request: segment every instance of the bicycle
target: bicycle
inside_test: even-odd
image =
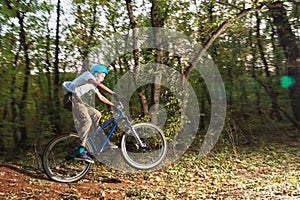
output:
[[[154,168],[160,164],[166,156],[167,148],[167,143],[163,131],[157,126],[153,124],[145,122],[134,124],[133,125],[123,111],[124,107],[121,101],[118,101],[118,104],[115,115],[101,126],[100,125],[96,131],[88,136],[86,147],[91,156],[95,157],[95,155],[100,156],[109,140],[115,131],[118,125],[121,121],[124,122],[124,126],[120,144],[121,154],[124,160],[132,167],[139,170],[149,170]],[[49,178],[56,181],[65,183],[78,181],[84,177],[89,171],[91,169],[92,163],[78,160],[75,159],[75,154],[80,143],[80,139],[77,133],[67,133],[55,137],[47,144],[42,155],[42,164],[44,171]],[[96,142],[97,136],[100,137],[100,132],[106,130],[109,125],[113,125],[105,141],[101,145],[97,145]]]

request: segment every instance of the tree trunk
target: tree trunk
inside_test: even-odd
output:
[[[159,16],[159,11],[160,13],[159,7],[159,3],[155,0],[152,1],[151,14],[151,19],[153,28],[154,44],[156,48],[156,52],[155,59],[156,63],[155,68],[155,72],[153,88],[153,98],[154,108],[152,113],[151,114],[151,119],[152,123],[157,124],[158,122],[159,106],[160,100],[161,88],[162,72],[163,74],[162,67],[162,63],[163,53],[161,43],[161,32],[159,28],[162,24],[162,20]]]
[[[47,26],[46,45],[46,50],[45,55],[46,53],[46,58],[45,62],[46,64],[45,69],[46,67],[46,73],[45,73],[47,81],[47,86],[45,86],[47,89],[47,96],[48,101],[46,101],[47,103],[47,112],[46,112],[49,116],[52,124],[55,124],[56,117],[55,116],[53,104],[53,92],[51,76],[51,68],[52,68],[50,59],[51,53],[51,40],[50,31],[49,22],[48,20]],[[50,10],[47,10],[47,11],[50,17]]]
[[[6,131],[5,127],[4,122],[5,121],[7,120],[8,112],[8,108],[7,103],[4,109],[1,117],[2,119],[0,123],[0,156],[1,154],[1,153],[5,151],[6,148],[4,142],[4,134]]]
[[[60,54],[59,46],[60,22],[60,0],[58,0],[57,5],[57,12],[56,27],[55,46],[55,52],[54,71],[54,89],[53,93],[54,101],[54,110],[56,118],[55,119],[55,131],[57,134],[61,133],[60,120],[60,107],[59,94],[59,90],[61,87],[59,81],[59,52]]]
[[[89,55],[91,49],[90,46],[93,42],[95,39],[95,32],[97,21],[96,23],[97,17],[97,5],[96,3],[92,3],[90,13],[92,13],[92,19],[93,20],[89,21],[90,26],[89,30],[89,34],[84,37],[87,37],[82,39],[86,40],[84,45],[81,50],[80,48],[79,51],[80,52],[83,59],[84,60],[88,57],[88,53]],[[79,13],[81,12],[81,8],[82,7],[78,6]],[[83,21],[82,18],[80,21],[84,22]],[[89,66],[83,66],[85,68]],[[85,64],[84,62],[83,65]],[[80,14],[79,15],[80,17]]]
[[[298,124],[298,128],[300,128],[300,71],[299,60],[300,56],[296,37],[292,31],[291,27],[289,23],[287,13],[284,7],[283,2],[277,2],[269,5],[269,9],[273,18],[273,22],[277,30],[277,33],[279,38],[279,42],[283,49],[286,58],[286,62],[288,67],[288,76],[295,79],[295,84],[290,87],[290,93],[291,105],[293,112],[294,117]]]
[[[148,115],[149,113],[149,109],[147,104],[147,100],[146,98],[144,89],[141,87],[140,86],[139,76],[140,74],[140,53],[138,45],[138,27],[133,14],[132,1],[130,0],[126,0],[127,9],[130,20],[130,24],[133,32],[133,52],[135,67],[134,65],[134,69],[135,75],[134,73],[136,88],[137,86],[137,91],[139,95],[140,101],[143,109],[144,115]]]
[[[276,121],[281,121],[282,119],[280,112],[278,108],[278,98],[279,94],[276,90],[278,89],[273,87],[272,88],[271,77],[272,79],[269,68],[269,64],[268,64],[263,46],[263,42],[261,38],[260,30],[261,20],[257,13],[256,12],[257,25],[256,34],[258,50],[259,50],[261,60],[262,60],[264,67],[265,76],[266,76],[268,84],[268,88],[269,92],[266,93],[268,93],[271,100],[271,106],[269,115],[271,119],[278,120]]]
[[[24,14],[19,11],[17,11],[16,15],[18,19],[20,30],[19,36],[20,44],[23,50],[25,62],[25,68],[24,79],[22,89],[22,95],[21,100],[19,104],[19,118],[21,125],[20,132],[21,130],[21,137],[20,142],[24,145],[27,138],[27,128],[25,123],[26,119],[26,112],[27,114],[26,108],[28,95],[28,91],[30,72],[30,61],[29,54],[28,49],[29,51],[29,46],[27,42],[25,29],[24,28]]]
[[[10,106],[11,108],[11,121],[13,125],[12,128],[12,133],[15,145],[18,146],[19,141],[18,140],[18,134],[17,125],[16,127],[18,113],[17,110],[17,101],[15,97],[16,96],[15,94],[16,84],[17,64],[19,59],[19,55],[21,50],[21,47],[19,47],[15,56],[14,61],[12,68],[13,75],[10,86],[11,100]]]
[[[19,127],[15,125],[19,122],[17,122],[17,116],[21,116],[20,111],[21,113],[21,107],[19,107],[23,105],[17,104],[16,93],[16,82],[17,78],[16,77],[19,58],[20,52],[22,51],[22,47],[24,40],[26,41],[26,37],[21,39],[21,36],[25,37],[24,33],[23,20],[23,16],[21,16],[19,11],[15,11],[10,1],[7,0],[6,3],[7,6],[11,12],[15,12],[17,17],[19,21],[20,28],[19,39],[20,42],[19,47],[15,56],[14,61],[12,68],[12,71],[14,75],[11,80],[10,90],[11,96],[11,101],[10,105],[11,113],[12,119],[11,117],[12,127],[12,134],[15,146],[18,147],[19,145],[18,128]],[[20,110],[19,114],[18,111],[17,106],[18,106]],[[22,27],[21,29],[21,25],[22,23]]]

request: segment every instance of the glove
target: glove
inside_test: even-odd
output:
[[[118,101],[119,103],[121,100],[120,94],[119,96],[117,93],[114,93],[113,92],[112,97]]]

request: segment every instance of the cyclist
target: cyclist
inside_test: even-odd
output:
[[[120,98],[115,92],[111,90],[102,83],[108,73],[108,69],[104,65],[100,64],[95,64],[90,70],[84,72],[72,81],[67,81],[63,83],[63,87],[65,91],[64,100],[65,108],[72,109],[73,115],[75,118],[76,127],[79,134],[81,140],[81,144],[78,148],[77,152],[75,155],[75,159],[79,160],[83,160],[87,162],[94,163],[92,156],[85,148],[88,134],[96,130],[100,122],[101,113],[92,106],[84,102],[82,98],[83,95],[86,94],[92,90],[97,98],[104,103],[110,106],[114,106],[114,104],[106,98],[99,92],[98,88],[112,95],[116,98]],[[118,147],[109,142],[110,148],[118,148]],[[106,138],[102,132],[103,135],[101,136],[102,140]]]

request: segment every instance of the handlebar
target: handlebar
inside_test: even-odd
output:
[[[120,105],[117,106],[118,110],[123,111],[124,107],[123,103],[120,101],[118,101],[118,104]]]

